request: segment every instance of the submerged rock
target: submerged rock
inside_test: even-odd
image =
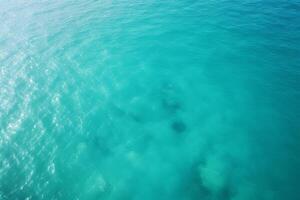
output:
[[[177,133],[181,133],[185,132],[187,128],[185,123],[184,122],[180,120],[175,120],[177,121],[172,122],[171,127],[173,131]]]
[[[182,104],[180,100],[181,93],[180,91],[174,84],[170,83],[164,83],[161,88],[161,98],[162,96],[161,102],[162,108],[166,111],[171,114],[175,114],[177,112],[181,109],[182,109]]]
[[[181,109],[182,106],[181,105],[177,100],[173,99],[163,98],[161,103],[163,108],[169,113],[173,114],[177,112],[177,111]]]

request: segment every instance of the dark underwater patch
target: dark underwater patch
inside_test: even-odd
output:
[[[187,128],[186,124],[182,121],[180,120],[176,120],[172,122],[171,125],[171,129],[175,132],[180,134],[181,133],[185,132]]]
[[[180,91],[176,88],[174,84],[170,83],[163,83],[161,87],[161,94],[162,98],[161,101],[162,108],[166,111],[171,114],[176,114],[181,108],[182,110],[182,104],[179,100],[179,96],[178,96]]]
[[[174,114],[182,108],[181,103],[174,99],[167,98],[163,98],[161,102],[163,109],[167,111],[168,113],[173,114]]]

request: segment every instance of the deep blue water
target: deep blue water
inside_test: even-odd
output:
[[[163,1],[147,0],[76,0],[0,0],[0,200],[41,200],[45,199],[84,200],[251,200],[300,200],[300,1],[296,0],[167,0]]]

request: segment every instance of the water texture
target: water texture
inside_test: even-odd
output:
[[[0,200],[42,200],[46,199],[81,200],[235,200],[300,200],[300,0],[167,0],[163,1],[147,0],[51,0],[0,0]]]

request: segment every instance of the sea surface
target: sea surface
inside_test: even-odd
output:
[[[300,0],[86,0],[0,0],[0,200],[300,200]]]

